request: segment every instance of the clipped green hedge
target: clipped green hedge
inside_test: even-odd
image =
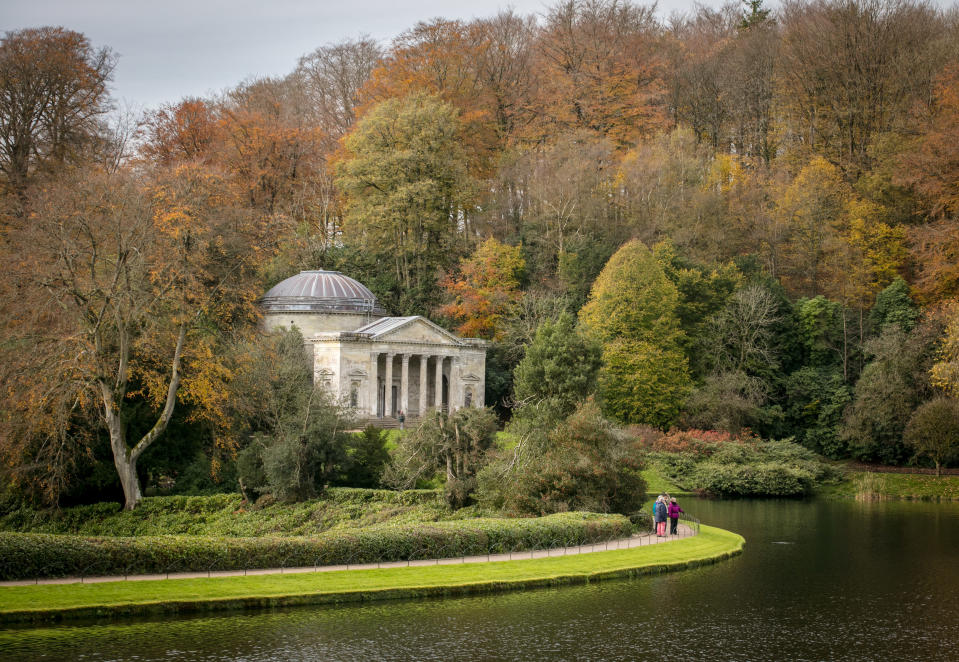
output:
[[[167,536],[114,538],[22,533],[0,533],[0,581],[51,577],[141,574],[351,564],[466,556],[588,544],[631,535],[630,521],[623,516],[586,513],[563,513],[540,518],[516,519],[477,519],[420,524],[382,525],[360,529],[331,531],[315,537],[219,538],[196,536]]]

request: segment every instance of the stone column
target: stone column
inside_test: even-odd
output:
[[[370,379],[369,391],[370,395],[369,414],[371,418],[377,417],[378,411],[378,362],[379,352],[371,352],[371,365],[369,373]]]
[[[421,418],[425,414],[428,404],[428,384],[427,369],[429,356],[424,354],[420,356],[420,384],[418,414]]]
[[[443,364],[445,357],[442,355],[436,355],[435,378],[435,391],[434,404],[435,408],[439,410],[442,409],[442,386]]]
[[[463,396],[461,392],[459,375],[460,371],[460,360],[458,356],[453,356],[450,361],[450,365],[449,384],[448,388],[449,394],[449,410],[451,413],[455,410],[462,408],[463,404]]]
[[[391,417],[393,410],[392,382],[393,378],[393,365],[394,353],[387,353],[386,356],[384,400],[384,417]]]
[[[410,354],[406,353],[401,354],[401,374],[400,397],[400,407],[405,416],[409,416],[409,366]]]

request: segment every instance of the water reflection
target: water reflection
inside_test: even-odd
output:
[[[742,533],[747,539],[746,554],[721,564],[654,578],[476,597],[298,609],[163,620],[88,624],[0,632],[0,660],[264,661],[269,660],[739,660],[959,660],[959,504],[759,501],[697,502],[687,508],[703,520]]]

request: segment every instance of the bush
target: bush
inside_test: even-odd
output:
[[[37,510],[21,505],[0,516],[0,530],[26,532],[110,536],[200,535],[233,537],[314,535],[333,528],[358,528],[386,522],[428,522],[449,518],[450,511],[443,501],[441,492],[433,490],[390,491],[347,488],[329,488],[323,499],[292,504],[278,503],[265,496],[252,506],[238,494],[221,494],[202,497],[169,496],[165,497],[145,497],[135,511],[123,511],[116,502],[53,510]]]
[[[448,414],[440,410],[432,410],[424,416],[417,428],[404,435],[399,441],[393,455],[393,461],[384,474],[384,482],[399,488],[411,488],[443,471],[446,475],[445,494],[447,501],[452,508],[460,508],[472,503],[472,494],[476,487],[476,475],[489,461],[489,451],[494,446],[497,424],[497,419],[491,410],[467,407]]]
[[[361,488],[375,488],[379,487],[384,470],[389,461],[389,454],[386,447],[387,437],[386,432],[369,424],[362,432],[352,434],[347,443],[346,453],[348,458],[346,471],[342,478],[343,484]]]
[[[595,402],[589,400],[575,413],[551,432],[544,448],[534,449],[515,469],[497,474],[495,469],[483,474],[484,485],[480,492],[488,503],[504,506],[509,513],[540,514],[579,510],[602,512],[630,513],[638,509],[645,495],[646,486],[640,474],[642,467],[630,440],[620,429],[604,418]]]
[[[757,465],[738,464],[722,464],[711,462],[705,462],[698,465],[693,474],[692,479],[698,489],[715,496],[759,496],[778,497],[799,496],[809,493],[814,485],[814,474],[802,468],[790,466],[783,463],[765,463]]]
[[[648,532],[653,530],[654,526],[654,521],[652,513],[640,510],[632,513],[628,516],[635,532]]]
[[[810,493],[817,483],[827,482],[838,477],[838,472],[820,460],[814,452],[789,440],[765,441],[755,438],[735,440],[724,433],[703,433],[699,431],[688,431],[684,433],[670,433],[671,438],[658,441],[656,448],[685,449],[680,452],[652,451],[650,456],[661,472],[685,489],[699,491],[716,496],[801,496]]]
[[[651,450],[660,452],[688,454],[698,457],[708,457],[718,450],[724,444],[738,444],[751,442],[756,440],[747,433],[740,435],[734,435],[728,432],[712,430],[674,430],[654,440],[650,445]]]
[[[383,525],[354,530],[340,530],[309,538],[220,538],[193,536],[175,536],[100,538],[28,533],[0,533],[0,581],[47,577],[136,574],[370,563],[374,562],[454,557],[587,544],[629,536],[632,529],[629,520],[621,516],[586,513],[566,513],[533,519],[477,519],[423,524]]]

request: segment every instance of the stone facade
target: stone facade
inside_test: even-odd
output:
[[[380,419],[396,418],[401,410],[409,418],[421,416],[430,408],[449,410],[484,406],[486,342],[480,339],[460,338],[423,317],[386,317],[367,288],[337,272],[303,272],[278,285],[263,297],[266,329],[295,325],[304,335],[308,356],[312,357],[314,382],[325,386],[337,401],[353,409],[359,418]],[[367,302],[367,310],[358,310],[359,302]],[[350,296],[339,296],[345,288]]]

